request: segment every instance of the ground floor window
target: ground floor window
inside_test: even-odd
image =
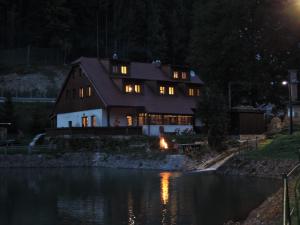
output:
[[[83,116],[82,119],[82,127],[85,127],[83,128],[88,127],[88,117],[87,116]]]
[[[175,115],[170,115],[154,114],[150,114],[140,113],[138,116],[139,126],[146,125],[147,125],[149,121],[151,125],[193,125],[193,116]]]
[[[133,126],[133,117],[129,115],[127,117],[126,115],[127,122],[127,126]]]
[[[92,127],[96,127],[97,125],[97,123],[96,116],[92,115],[94,116],[91,116],[91,125]]]

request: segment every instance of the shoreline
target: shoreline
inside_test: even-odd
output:
[[[151,155],[142,157],[141,156],[120,154],[110,154],[95,152],[79,152],[75,153],[65,153],[53,155],[45,154],[40,154],[24,155],[20,154],[12,155],[0,155],[0,168],[7,168],[5,169],[14,168],[59,168],[82,167],[97,167],[112,168],[135,169],[155,170],[170,171],[189,171],[201,169],[199,161],[193,160],[186,156],[182,155],[167,155],[154,158]]]

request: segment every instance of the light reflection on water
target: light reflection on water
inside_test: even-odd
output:
[[[231,219],[236,220],[246,217],[250,210],[256,206],[280,185],[275,181],[258,179],[246,179],[203,174],[188,174],[168,172],[159,172],[107,169],[79,169],[11,170],[0,170],[0,225],[120,225],[124,224],[133,225],[218,225]]]

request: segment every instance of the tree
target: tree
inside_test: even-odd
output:
[[[203,94],[197,108],[196,116],[204,123],[207,130],[208,139],[208,143],[211,148],[218,151],[221,151],[225,149],[225,143],[227,132],[229,119],[228,118],[228,107],[225,100],[224,95],[217,89],[213,88],[211,89],[206,89]]]

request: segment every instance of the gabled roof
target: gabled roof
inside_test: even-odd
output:
[[[149,86],[145,82],[143,93],[142,95],[126,94],[122,93],[120,89],[115,85],[107,69],[97,58],[90,58],[82,57],[72,63],[74,64],[78,64],[94,86],[99,96],[103,101],[106,106],[115,107],[131,106],[132,107],[144,107],[146,112],[153,113],[193,114],[193,110],[196,106],[195,98],[186,96],[179,92],[176,96],[161,96],[151,90]],[[167,75],[162,72],[162,70],[152,63],[142,63],[132,62],[130,65],[130,77],[125,79],[159,80],[157,81],[173,81]],[[204,84],[197,76],[192,78],[193,79],[187,83],[196,84]]]

